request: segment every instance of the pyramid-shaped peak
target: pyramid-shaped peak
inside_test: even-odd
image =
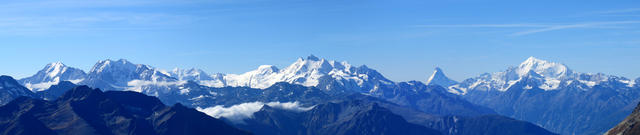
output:
[[[51,77],[55,77],[56,75],[60,74],[66,70],[67,66],[65,65],[61,62],[54,62],[47,64],[43,70],[45,72]]]
[[[432,74],[427,81],[427,85],[439,85],[443,87],[447,87],[458,83],[458,82],[451,79],[447,77],[444,73],[441,68],[437,67],[436,67],[433,72]]]
[[[436,76],[442,76],[446,77],[441,68],[437,67],[435,67],[433,72],[431,76],[431,78],[435,77]]]

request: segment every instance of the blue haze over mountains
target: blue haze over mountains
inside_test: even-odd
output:
[[[250,118],[245,119],[243,124],[230,124],[238,128],[257,134],[271,134],[275,133],[288,134],[360,134],[397,133],[397,131],[383,130],[376,132],[365,132],[361,130],[346,131],[338,129],[364,129],[370,127],[378,127],[382,129],[398,129],[393,126],[410,127],[418,133],[445,134],[458,135],[479,133],[492,134],[602,134],[630,113],[637,103],[640,96],[640,79],[630,79],[600,73],[596,74],[582,73],[572,70],[565,65],[538,59],[531,57],[517,66],[509,67],[502,72],[487,73],[458,82],[448,78],[440,68],[436,68],[431,76],[425,75],[425,82],[418,81],[396,82],[387,79],[380,73],[366,66],[353,66],[346,62],[327,60],[312,55],[305,58],[300,58],[288,67],[280,68],[268,65],[259,66],[258,69],[241,74],[210,74],[198,69],[175,69],[170,71],[155,68],[149,65],[135,64],[123,59],[98,61],[88,73],[58,62],[47,64],[44,69],[29,77],[17,80],[7,76],[2,77],[3,84],[0,103],[7,104],[13,99],[23,96],[53,101],[78,85],[85,85],[105,91],[133,91],[156,97],[165,104],[178,104],[193,108],[206,108],[218,106],[227,107],[249,102],[298,102],[305,106],[315,106],[310,111],[294,112],[265,105]],[[269,128],[283,126],[299,127],[294,129]],[[322,125],[342,125],[324,129]],[[390,118],[377,121],[371,119],[377,117]],[[309,119],[327,119],[327,121],[313,121]],[[223,117],[219,118],[229,123],[233,123]],[[507,127],[511,130],[498,130]],[[390,126],[383,123],[395,123]]]

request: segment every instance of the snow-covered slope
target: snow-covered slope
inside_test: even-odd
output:
[[[69,81],[75,83],[77,83],[85,79],[86,73],[80,69],[69,67],[64,64],[60,62],[48,63],[42,70],[41,70],[32,76],[28,77],[18,80],[21,84],[33,91],[38,91],[43,90],[48,88],[52,85],[59,83],[61,81]]]
[[[203,70],[199,69],[192,68],[190,69],[184,69],[174,68],[170,73],[169,71],[170,76],[175,78],[179,80],[192,80],[196,81],[205,80],[213,80],[213,78],[205,72]]]
[[[509,68],[502,72],[486,73],[474,78],[468,79],[458,84],[449,87],[449,92],[461,95],[465,99],[473,103],[488,107],[503,115],[522,120],[532,122],[554,132],[562,134],[601,134],[621,120],[629,113],[638,102],[640,95],[640,88],[634,80],[616,76],[602,74],[582,73],[574,71],[563,64],[546,61],[530,57],[518,66]]]
[[[428,85],[439,85],[446,88],[452,85],[454,85],[458,83],[458,82],[451,79],[446,76],[442,70],[438,67],[436,67],[433,73],[428,79],[426,83]]]
[[[301,58],[297,59],[294,63],[287,67],[280,69],[271,65],[263,65],[258,67],[258,69],[241,74],[213,74],[209,75],[204,71],[197,69],[175,69],[169,72],[151,67],[147,65],[132,63],[124,59],[116,60],[102,60],[96,63],[93,67],[86,75],[81,70],[73,68],[69,68],[61,64],[50,64],[42,71],[30,78],[26,78],[23,80],[35,80],[31,78],[37,78],[51,84],[55,84],[60,81],[72,81],[81,85],[87,85],[105,90],[122,90],[145,91],[144,89],[158,89],[158,87],[181,84],[187,81],[193,81],[206,86],[213,87],[242,86],[256,88],[267,88],[276,83],[281,82],[285,82],[307,86],[312,86],[327,90],[335,90],[335,89],[367,93],[381,86],[390,86],[396,84],[387,79],[375,70],[371,69],[366,66],[353,66],[346,62],[340,62],[322,59],[312,55],[305,59]],[[72,70],[80,77],[70,78],[51,78],[50,76],[64,73]],[[40,88],[46,89],[49,85]]]
[[[532,57],[531,57],[526,60],[516,67],[511,67],[502,72],[486,73],[474,78],[467,79],[460,83],[449,87],[449,91],[452,93],[464,95],[470,91],[476,90],[483,91],[506,91],[513,85],[525,78],[529,80],[540,80],[533,84],[526,85],[524,89],[528,89],[537,88],[549,91],[561,89],[575,83],[584,85],[583,89],[586,90],[594,86],[604,82],[611,83],[620,83],[632,88],[635,84],[634,81],[626,78],[607,75],[599,73],[597,74],[575,72],[570,69],[564,64],[542,60]]]
[[[161,85],[169,83],[177,82],[178,80],[172,77],[167,73],[156,69],[150,66],[141,64],[134,64],[124,59],[121,59],[116,61],[107,59],[108,60],[102,60],[96,63],[90,71],[84,81],[79,82],[79,84],[83,84],[98,88],[105,90],[124,90],[128,89],[142,85],[151,85],[156,84]]]
[[[312,86],[327,90],[337,87],[357,91],[368,91],[373,89],[377,85],[391,85],[395,83],[384,77],[378,72],[363,65],[358,67],[353,66],[346,62],[337,62],[335,61],[322,59],[312,55],[305,59],[301,58],[297,59],[294,63],[287,67],[280,69],[271,65],[263,65],[258,67],[258,69],[241,74],[227,74],[220,78],[220,75],[212,76],[213,80],[208,83],[202,83],[202,84],[215,87],[226,86],[246,86],[254,88],[266,88],[278,82],[285,82],[307,86]]]

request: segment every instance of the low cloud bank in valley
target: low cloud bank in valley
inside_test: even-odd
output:
[[[304,107],[299,104],[299,102],[271,102],[267,103],[259,102],[248,102],[246,103],[238,104],[233,106],[225,107],[221,105],[206,108],[202,108],[198,107],[197,110],[205,113],[215,118],[219,118],[223,117],[227,119],[236,124],[245,122],[243,120],[247,118],[253,117],[253,114],[261,109],[265,105],[275,108],[283,109],[298,112],[307,111],[313,108],[313,106],[309,107]]]

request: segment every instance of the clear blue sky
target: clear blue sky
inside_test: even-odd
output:
[[[0,55],[0,73],[20,78],[34,74],[47,63],[61,61],[67,65],[87,70],[98,60],[124,58],[136,63],[141,63],[164,69],[196,67],[211,73],[240,73],[254,69],[263,64],[275,65],[282,68],[302,57],[312,54],[329,59],[349,62],[355,65],[363,64],[378,70],[393,81],[420,80],[424,82],[435,66],[441,67],[447,75],[458,81],[484,73],[500,71],[517,64],[531,56],[567,64],[572,69],[582,72],[600,72],[632,78],[640,77],[640,4],[639,0],[617,1],[588,1],[584,0],[568,1],[530,1],[526,2],[481,0],[468,1],[460,0],[431,1],[323,0],[312,1],[302,0],[4,0],[0,2]]]

